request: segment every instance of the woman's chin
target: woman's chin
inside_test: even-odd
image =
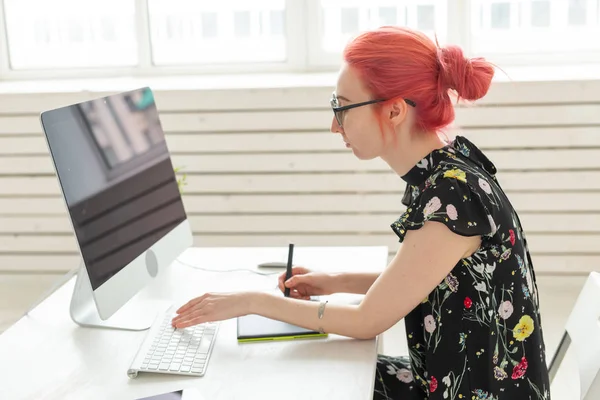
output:
[[[371,156],[367,154],[365,154],[353,147],[351,147],[351,149],[355,157],[361,160],[370,160],[375,158],[377,156]]]

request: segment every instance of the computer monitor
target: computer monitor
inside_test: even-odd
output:
[[[155,313],[145,316],[138,312],[125,316],[116,322],[109,319],[151,281],[160,275],[181,253],[192,245],[193,238],[182,200],[152,91],[147,87],[42,112],[40,119],[82,259],[71,302],[71,317],[79,325],[139,330],[149,328]]]

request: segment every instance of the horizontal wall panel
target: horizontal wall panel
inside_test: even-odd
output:
[[[251,194],[258,193],[328,193],[373,192],[398,193],[403,191],[406,185],[393,171],[383,171],[376,173],[329,173],[241,175],[188,175],[183,189],[185,194],[243,193]],[[600,190],[600,170],[598,171],[553,171],[499,172],[498,179],[506,192],[523,191],[585,191]],[[0,177],[0,196],[59,196],[61,190],[55,176],[30,177]]]
[[[170,154],[187,153],[210,153],[241,152],[245,153],[252,152],[266,153],[271,152],[313,152],[340,151],[346,149],[341,135],[328,132],[292,132],[288,133],[211,133],[167,134],[166,139]],[[49,151],[45,139],[42,135],[21,135],[19,136],[0,136],[0,155],[48,155]]]
[[[333,88],[320,86],[296,87],[251,88],[231,87],[232,83],[237,80],[235,76],[228,76],[227,81],[229,88],[217,89],[209,89],[205,87],[190,90],[190,78],[186,78],[187,84],[180,90],[172,89],[166,90],[158,86],[150,85],[154,92],[157,106],[160,112],[179,112],[183,110],[191,111],[254,110],[291,109],[313,108],[317,105],[328,106]],[[0,114],[36,114],[42,111],[60,107],[141,87],[134,84],[120,90],[99,90],[70,93],[36,93],[35,97],[30,94],[8,94],[0,93]],[[322,99],[318,104],[315,99]]]
[[[484,127],[509,126],[542,126],[565,125],[573,126],[582,125],[600,125],[600,104],[587,104],[579,105],[556,104],[543,106],[537,105],[526,105],[499,107],[495,107],[475,106],[467,108],[456,108],[456,121],[455,125],[458,127],[468,127],[479,126]]]
[[[158,108],[163,111],[230,110],[298,109],[313,108],[321,104],[327,106],[337,78],[337,73],[313,74],[292,74],[282,73],[265,75],[261,74],[222,76],[156,78],[145,81],[154,91]],[[600,102],[600,80],[505,81],[504,73],[498,72],[499,81],[494,81],[487,95],[475,103],[482,105],[577,103]],[[86,83],[87,90],[60,82],[52,82],[58,90],[47,89],[37,83],[24,93],[0,93],[0,114],[38,113],[42,111],[137,88],[142,86],[134,81],[126,83],[116,83],[113,79],[108,85],[103,81]],[[112,91],[105,88],[113,87]]]
[[[241,111],[237,112],[161,112],[160,116],[163,128],[168,132],[251,132],[255,131],[266,132],[309,130],[324,131],[330,128],[334,115],[325,103],[313,110],[276,110],[260,112]],[[488,107],[484,106],[462,107],[456,109],[456,128],[485,127],[502,127],[553,126],[557,125],[578,126],[600,125],[600,104],[587,104],[579,105],[557,104],[544,106],[537,105],[525,106]],[[0,116],[0,135],[32,134],[42,132],[38,116]]]
[[[322,131],[330,128],[333,116],[331,110],[319,111],[285,111],[258,113],[187,113],[175,114],[163,113],[161,119],[165,130],[175,132],[188,131],[197,132],[239,131],[316,130]],[[456,109],[456,127],[460,129],[469,127],[528,126],[579,125],[600,125],[600,104],[584,105],[559,105],[541,106],[473,107]]]
[[[184,173],[268,173],[281,172],[290,173],[313,172],[390,171],[388,165],[379,158],[367,161],[359,160],[348,151],[325,154],[318,153],[308,154],[266,154],[251,156],[243,154],[174,155],[172,159],[174,167],[181,168]],[[521,171],[523,170],[600,169],[600,149],[571,150],[530,150],[492,151],[487,153],[499,170]],[[49,156],[22,156],[8,157],[0,157],[0,175],[9,175],[54,174],[54,169]]]
[[[376,159],[365,161],[356,159],[348,150],[340,153],[322,154],[266,154],[254,157],[243,155],[231,155],[173,156],[173,162],[175,166],[181,167],[190,172],[270,172],[274,171],[293,172],[318,171],[320,172],[333,171],[389,171],[389,166],[380,159]],[[600,149],[587,149],[583,150],[540,150],[490,151],[486,153],[492,159],[499,170],[538,170],[579,169],[600,168]]]
[[[559,79],[545,80],[537,79],[529,81],[507,81],[504,79],[511,79],[510,75],[507,77],[502,71],[497,71],[496,76],[500,78],[500,81],[495,81],[485,97],[477,101],[476,104],[489,105],[530,104],[565,104],[600,103],[600,80],[557,80]],[[557,65],[557,72],[564,67]]]
[[[304,213],[326,214],[331,213],[401,213],[405,208],[401,202],[402,194],[314,194],[248,195],[244,194],[234,195],[185,195],[183,199],[187,214],[234,214],[255,213],[266,214],[283,213],[287,214]],[[591,213],[600,211],[600,192],[579,193],[569,192],[560,192],[556,193],[513,193],[508,197],[517,211],[533,213]],[[66,215],[65,205],[59,196],[48,199],[44,198],[0,198],[0,215]]]
[[[363,195],[359,194],[337,195],[280,195],[276,196],[266,195],[210,195],[184,196],[184,204],[188,213],[285,213],[305,212],[324,213],[390,211],[405,209],[401,202],[402,195],[398,194],[385,194]],[[57,214],[66,215],[65,208],[60,198],[56,197],[50,206],[47,199],[24,199],[0,198],[0,210],[12,210],[12,214],[28,214],[40,209],[49,214]]]
[[[28,115],[26,116],[6,116],[0,115],[0,135],[33,134],[42,132],[39,116]]]
[[[501,148],[502,149],[512,149],[527,148],[531,149],[540,148],[563,148],[600,147],[600,126],[586,127],[544,127],[535,128],[512,128],[508,127],[504,128],[477,128],[467,129],[461,132],[460,127],[455,133],[466,137],[478,147],[484,151]]]
[[[338,234],[351,233],[371,233],[384,234],[390,231],[390,224],[400,215],[396,214],[361,215],[359,214],[343,215],[297,215],[248,215],[188,216],[190,223],[194,232],[203,234],[272,233],[292,231],[306,233],[334,233]],[[562,234],[581,233],[600,233],[600,212],[593,214],[531,214],[525,213],[520,216],[526,233],[558,233]],[[65,216],[23,217],[0,217],[0,234],[71,234],[72,228],[69,219]],[[500,228],[508,231],[509,227],[505,226]]]
[[[600,270],[600,255],[542,255],[532,254],[532,261],[537,274],[554,274],[567,275],[574,274],[587,275],[592,272]]]
[[[167,143],[171,154],[186,153],[216,153],[257,152],[261,153],[276,152],[316,152],[341,151],[345,149],[342,137],[338,134],[322,131],[310,132],[262,133],[167,133]],[[600,147],[600,127],[575,127],[571,128],[476,129],[458,133],[468,138],[484,151],[496,149],[574,148],[587,147]],[[48,155],[49,151],[44,137],[40,134],[34,135],[0,136],[0,155]]]
[[[388,246],[391,251],[395,251],[399,245],[396,235],[392,232],[380,234],[328,234],[324,233],[304,234],[293,231],[293,226],[290,231],[271,234],[263,234],[259,232],[239,234],[194,234],[194,245],[210,247],[217,246],[230,246],[234,247],[253,246],[287,246],[290,241],[299,246]],[[598,245],[600,238],[600,234],[571,234],[567,235],[547,234],[529,234],[528,239],[531,251],[535,253],[554,254],[561,254],[600,255],[600,249]],[[13,235],[0,235],[0,253],[25,253],[29,254],[42,253],[51,253],[68,255],[76,252],[77,244],[75,237],[69,234],[64,236],[54,235],[47,236]]]
[[[8,255],[0,253],[0,272],[5,271],[10,271],[24,273],[29,272],[33,273],[38,272],[65,272],[79,267],[80,258],[76,252],[68,255],[44,254],[30,254],[26,253],[22,254]]]

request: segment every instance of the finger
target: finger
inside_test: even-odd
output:
[[[183,305],[176,310],[176,314],[181,314],[187,311],[195,306],[201,302],[201,299],[199,298],[194,298]]]
[[[174,326],[178,329],[181,329],[200,324],[206,322],[206,315],[199,311],[195,313],[190,315],[189,316],[189,317],[180,321],[177,321]]]
[[[300,276],[293,276],[284,283],[285,287],[292,289],[293,288],[300,283],[301,283],[301,279]]]
[[[187,321],[196,317],[203,311],[195,308],[190,311],[184,314],[182,314],[172,319],[172,326],[176,327],[180,327],[179,326],[182,322]]]
[[[300,285],[305,284],[309,284],[309,277],[305,275],[295,275],[297,276],[293,276],[285,282],[285,287],[290,288],[290,289],[298,287]]]
[[[204,307],[206,299],[204,299],[204,300],[197,304],[183,311],[172,319],[172,323],[175,323],[183,320],[189,318],[189,316],[199,311]]]
[[[180,314],[186,311],[200,303],[208,296],[208,293],[205,294],[192,300],[180,307],[175,313]]]
[[[301,266],[293,266],[292,269],[292,275],[300,275],[308,273],[308,270],[305,268]]]
[[[178,328],[191,326],[206,322],[208,322],[208,316],[214,314],[214,304],[206,301],[200,304],[200,306],[195,308],[194,311],[177,320],[174,325]]]

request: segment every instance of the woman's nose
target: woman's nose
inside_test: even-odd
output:
[[[338,123],[337,120],[334,115],[334,117],[332,119],[330,130],[333,133],[342,133],[342,129]]]

